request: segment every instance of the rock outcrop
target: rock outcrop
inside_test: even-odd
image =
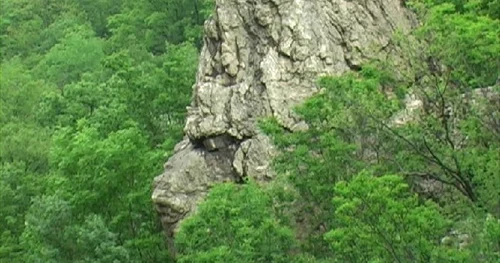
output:
[[[395,30],[408,31],[412,26],[412,16],[402,5],[401,0],[217,0],[215,14],[205,24],[204,46],[202,50],[192,103],[189,108],[185,129],[186,138],[177,145],[174,156],[165,164],[165,173],[155,178],[152,198],[166,230],[171,236],[181,220],[194,211],[198,203],[206,194],[212,185],[225,181],[238,181],[245,177],[251,177],[261,181],[271,180],[273,175],[269,165],[275,152],[270,140],[257,129],[256,121],[265,116],[274,116],[286,128],[292,131],[307,128],[293,113],[292,108],[319,90],[315,84],[319,75],[338,75],[350,70],[359,70],[362,62],[385,53],[392,34]]]

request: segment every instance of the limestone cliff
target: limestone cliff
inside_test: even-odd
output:
[[[338,75],[350,70],[357,70],[363,61],[385,53],[385,47],[389,44],[392,33],[396,30],[407,31],[412,25],[411,15],[402,6],[402,0],[217,0],[214,16],[205,23],[205,36],[194,92],[185,127],[186,138],[176,146],[175,153],[165,165],[165,172],[155,179],[152,197],[167,232],[173,234],[180,221],[195,210],[197,204],[205,195],[213,184],[225,181],[237,181],[247,176],[262,180],[269,180],[273,178],[270,162],[275,151],[269,139],[258,131],[255,121],[264,116],[274,116],[289,130],[308,128],[292,113],[292,107],[318,91],[315,82],[319,75],[328,74]]]

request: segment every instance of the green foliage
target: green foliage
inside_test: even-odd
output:
[[[42,196],[34,199],[31,207],[26,216],[25,223],[25,230],[22,236],[23,245],[25,249],[31,248],[26,254],[25,258],[26,262],[68,262],[65,258],[73,259],[73,254],[72,243],[66,235],[66,229],[70,226],[72,215],[69,203],[55,196]]]
[[[48,89],[43,81],[37,79],[27,72],[28,70],[19,59],[14,59],[1,64],[0,73],[0,123],[4,124],[13,121],[22,121],[33,120],[33,109],[37,103],[40,95]]]
[[[179,44],[187,40],[193,43],[199,48],[201,48],[201,40],[202,26],[204,21],[208,16],[213,8],[212,0],[183,0],[153,1],[129,1],[123,1],[123,6],[121,12],[108,18],[109,24],[109,29],[112,34],[110,39],[111,47],[115,50],[120,47],[124,46],[145,49],[155,54],[160,54],[166,52],[165,43]]]
[[[21,162],[25,164],[28,171],[45,171],[48,169],[47,164],[47,155],[50,143],[49,142],[50,134],[48,130],[35,124],[35,117],[33,113],[40,96],[49,88],[42,81],[36,80],[31,74],[26,73],[27,69],[18,58],[1,64],[0,93],[0,162]]]
[[[487,15],[494,19],[500,19],[500,0],[413,0],[412,3],[419,2],[423,2],[429,8],[438,5],[445,4],[449,4],[454,6],[458,14],[462,14],[464,13],[471,12],[482,15]]]
[[[103,58],[104,54],[102,50],[102,45],[100,40],[92,36],[93,32],[84,26],[82,26],[75,32],[68,33],[60,42],[52,47],[37,66],[35,70],[42,78],[55,84],[61,89],[66,85],[78,81],[82,75],[87,72],[100,71],[100,62]],[[81,56],[82,52],[85,56]]]
[[[274,217],[271,210],[272,200],[258,185],[251,181],[244,185],[224,184],[216,186],[212,189],[204,202],[198,208],[196,214],[185,221],[176,237],[176,244],[179,249],[178,262],[289,262],[291,258],[290,252],[294,247],[295,240],[291,230],[281,225],[279,221]]]
[[[479,234],[477,238],[477,243],[472,244],[479,247],[471,249],[477,254],[472,258],[480,259],[484,262],[496,262],[500,261],[500,219],[496,218],[489,214],[485,219],[482,230]]]
[[[122,4],[124,1],[120,0],[80,0],[74,1],[78,5],[78,9],[84,12],[85,16],[85,21],[87,21],[91,24],[94,31],[98,37],[108,37],[110,33],[108,26],[108,18],[121,12]]]
[[[86,218],[83,226],[72,229],[75,238],[77,248],[81,248],[79,252],[82,256],[83,259],[75,261],[81,263],[105,263],[126,262],[130,262],[127,250],[122,246],[117,245],[117,235],[109,231],[105,223],[102,218],[96,215],[91,215]]]
[[[181,137],[185,109],[189,102],[197,66],[202,24],[208,7],[205,1],[137,1],[103,0],[98,1],[50,0],[20,1],[4,0],[2,4],[0,26],[1,55],[0,140],[0,198],[2,202],[0,209],[0,261],[19,262],[165,262],[169,259],[159,223],[150,202],[150,180],[161,172],[161,164]]]
[[[390,175],[376,177],[366,172],[362,172],[349,182],[340,182],[335,187],[335,196],[332,203],[336,209],[333,225],[333,229],[324,236],[331,244],[335,254],[335,259],[339,262],[430,262],[434,249],[438,244],[440,238],[445,234],[448,223],[444,217],[439,214],[437,206],[429,202],[421,204],[418,198],[411,193],[401,177]]]
[[[380,91],[382,87],[381,83],[387,86],[390,80],[389,75],[367,66],[358,74],[352,73],[342,77],[333,78],[329,77],[321,79],[319,83],[323,91],[307,101],[296,110],[310,127],[307,131],[288,133],[283,132],[276,121],[268,120],[262,123],[261,128],[273,138],[275,142],[283,151],[275,160],[275,169],[279,172],[287,175],[290,181],[299,193],[300,197],[296,204],[301,206],[300,220],[306,220],[308,226],[301,231],[308,232],[311,239],[307,242],[306,246],[325,256],[331,254],[322,237],[324,230],[329,228],[328,218],[332,217],[333,210],[329,200],[333,197],[332,190],[338,181],[348,180],[362,169],[364,165],[363,160],[369,155],[372,148],[379,148],[383,146],[377,138],[383,137],[376,119],[387,118],[399,108],[397,101],[389,99]],[[375,138],[366,138],[371,136]]]
[[[408,40],[400,39],[399,43],[404,47],[406,55],[413,67],[401,71],[410,90],[423,102],[424,112],[418,115],[423,125],[407,125],[402,129],[391,131],[406,141],[405,151],[401,151],[398,155],[402,163],[409,164],[404,172],[408,174],[429,176],[455,188],[477,205],[498,216],[500,191],[496,190],[500,177],[498,155],[494,150],[500,143],[498,136],[498,113],[500,109],[492,94],[498,91],[498,87],[485,88],[494,84],[498,78],[500,63],[498,56],[500,45],[500,20],[496,17],[485,13],[495,10],[484,8],[488,2],[495,6],[495,1],[422,1],[426,4],[421,7],[420,18],[425,22],[413,35],[425,45]],[[414,155],[418,155],[425,160],[416,161]]]
[[[94,118],[108,118],[102,114],[109,115],[105,112],[117,107],[119,111],[124,110],[126,114],[136,121],[148,132],[151,139],[155,144],[164,139],[166,134],[172,128],[177,129],[183,122],[186,107],[189,103],[191,97],[190,92],[194,79],[198,59],[196,49],[190,44],[184,44],[177,46],[171,46],[165,54],[151,61],[142,62],[128,52],[119,52],[108,57],[104,62],[107,69],[111,69],[114,73],[105,84],[104,89],[105,96],[109,96],[105,106],[97,110]],[[115,119],[116,114],[112,114]]]
[[[497,262],[500,260],[500,249],[498,241],[500,238],[500,221],[490,214],[485,215],[478,211],[477,214],[464,221],[459,222],[455,224],[456,230],[451,231],[451,233],[442,239],[442,245],[436,249],[431,262]]]
[[[472,88],[476,88],[488,86],[494,84],[498,76],[498,72],[500,68],[500,59],[498,55],[500,52],[500,20],[480,15],[474,12],[467,12],[463,14],[456,13],[454,5],[444,4],[432,8],[425,18],[426,24],[419,29],[418,37],[431,43],[428,51],[430,56],[446,66],[446,70],[451,82]]]
[[[422,22],[412,38],[396,39],[411,67],[398,67],[397,74],[391,61],[364,66],[361,71],[318,81],[322,91],[296,109],[310,128],[306,131],[291,133],[282,129],[276,120],[266,120],[261,125],[283,152],[275,161],[277,180],[264,189],[252,182],[242,185],[223,184],[215,187],[197,213],[183,224],[176,240],[180,262],[356,262],[364,260],[374,262],[499,262],[500,174],[498,104],[476,96],[473,90],[492,85],[498,79],[500,44],[500,0],[422,0],[407,4],[417,11]],[[186,107],[189,103],[196,72],[203,24],[214,9],[214,0],[79,0],[2,0],[0,27],[1,78],[0,85],[0,262],[166,262],[170,260],[156,215],[150,203],[150,180],[161,171],[161,164],[181,138]],[[390,125],[402,108],[408,92],[422,100],[423,110],[415,112],[415,118],[404,125]],[[451,245],[442,244],[447,231],[469,236],[468,245],[458,250],[456,241]],[[421,191],[430,186],[442,186],[442,192],[425,191],[418,199],[411,191]],[[463,103],[463,97],[474,96],[475,105]],[[454,121],[444,117],[449,108],[457,117]],[[425,198],[433,198],[440,206],[427,202]],[[452,221],[451,229],[444,229]]]
[[[297,109],[297,113],[305,120],[309,127],[307,131],[289,133],[281,128],[277,120],[265,120],[260,127],[272,137],[283,153],[276,159],[276,170],[287,177],[299,194],[295,204],[303,210],[294,215],[298,224],[293,226],[306,235],[302,242],[302,249],[318,259],[358,262],[362,261],[385,262],[399,259],[403,262],[468,262],[475,258],[489,258],[481,253],[489,249],[477,247],[465,250],[440,246],[439,239],[445,235],[444,221],[470,219],[473,211],[479,207],[498,217],[500,170],[498,127],[498,104],[494,98],[498,88],[489,89],[486,96],[473,89],[486,87],[496,82],[499,65],[498,56],[500,44],[497,19],[485,15],[471,4],[464,5],[462,9],[449,4],[427,3],[427,9],[422,14],[423,24],[413,35],[420,43],[411,38],[397,40],[411,66],[392,75],[395,66],[391,61],[377,62],[364,66],[360,72],[321,79],[319,83],[322,90]],[[391,196],[392,203],[385,201],[393,207],[386,218],[368,213],[362,213],[343,217],[347,226],[344,232],[337,228],[342,216],[339,211],[324,200],[335,198],[330,189],[352,183],[351,178],[365,168],[375,175],[397,174],[400,185],[408,185],[408,189],[399,189],[400,195]],[[376,226],[383,235],[371,235],[366,231],[358,232],[348,226],[358,219],[367,227]],[[440,204],[439,212],[436,206],[421,205],[416,197],[407,196],[411,190],[422,193],[421,198],[432,198]],[[334,250],[329,250],[318,238],[330,229],[330,239],[336,232]],[[422,107],[410,113],[401,110],[411,98],[420,100]],[[384,200],[374,194],[369,196],[366,203],[376,206]],[[438,224],[428,228],[418,225],[426,221]],[[389,243],[397,245],[395,253],[388,250]],[[409,227],[407,237],[397,232],[406,232],[399,227]],[[475,243],[486,242],[479,236]],[[416,215],[424,210],[421,219]],[[414,209],[413,213],[404,209]],[[357,235],[349,239],[350,234]]]
[[[124,194],[122,190],[134,189],[139,178],[135,177],[143,174],[144,165],[148,163],[147,142],[137,129],[133,127],[109,134],[107,138],[100,138],[96,129],[89,127],[83,127],[74,134],[66,130],[57,135],[52,155],[52,160],[60,173],[69,177],[67,189],[71,194],[74,205],[81,209],[82,215],[98,212],[103,209],[102,200],[107,200],[105,210],[110,211],[121,208],[113,202]],[[138,162],[128,162],[134,159]]]
[[[348,180],[363,167],[369,168],[376,175],[392,173],[404,175],[413,188],[419,191],[430,177],[435,184],[453,188],[439,193],[430,193],[445,206],[452,206],[448,212],[453,216],[467,216],[460,206],[467,203],[457,196],[456,190],[471,201],[492,213],[497,213],[499,196],[498,188],[500,159],[497,150],[498,139],[496,126],[498,115],[485,113],[499,111],[497,104],[478,99],[474,105],[463,105],[463,95],[446,86],[444,81],[425,90],[418,84],[409,85],[420,96],[424,91],[430,107],[425,111],[416,111],[413,118],[403,124],[395,125],[387,122],[394,119],[400,107],[397,97],[390,94],[401,84],[368,67],[356,75],[350,74],[337,78],[326,78],[320,82],[323,91],[306,102],[298,111],[310,127],[307,131],[290,134],[280,132],[275,123],[267,122],[262,126],[286,151],[277,160],[277,170],[287,174],[307,204],[307,215],[315,215],[314,219],[308,219],[307,224],[319,224],[328,227],[336,227],[335,219],[331,224],[325,223],[325,216],[337,218],[321,197],[331,196],[327,190],[339,185],[339,181]],[[436,244],[437,236],[431,238],[419,233],[429,243],[417,253],[425,258],[418,259],[418,255],[411,255],[411,260],[426,262],[435,254],[442,255],[429,248]],[[439,113],[447,106],[466,115],[455,115],[456,120],[445,119]],[[308,252],[320,255],[339,254],[326,252],[316,243],[310,240],[306,244],[315,244]],[[333,151],[327,154],[332,144],[319,144],[323,142],[334,142],[344,151]],[[381,233],[390,233],[385,223],[373,222],[382,228]],[[362,246],[372,251],[379,240]],[[414,248],[410,241],[416,238],[410,237],[402,243]],[[404,200],[403,196],[393,197],[398,202]],[[389,259],[376,255],[382,263]],[[368,252],[364,251],[356,257],[362,258]],[[447,191],[452,194],[452,200],[445,196]],[[343,236],[354,232],[349,229]],[[431,214],[429,220],[437,215]],[[362,218],[362,214],[353,217]],[[462,142],[467,137],[467,144]],[[339,250],[348,251],[345,247]],[[377,202],[370,199],[369,203]],[[464,112],[462,107],[468,107]]]
[[[38,33],[42,30],[42,20],[40,17],[32,15],[32,11],[29,4],[32,1],[21,1],[7,0],[2,2],[0,30],[0,41],[1,62],[16,55],[25,54],[35,45],[37,39],[32,35]]]
[[[117,245],[117,241],[116,234],[109,231],[101,218],[95,215],[87,216],[83,225],[74,225],[72,208],[69,203],[55,196],[44,196],[35,199],[26,217],[26,227],[22,236],[23,244],[27,250],[26,255],[25,262],[98,262],[102,263],[123,262],[130,262],[128,258],[128,252],[121,246]]]
[[[0,129],[0,160],[3,162],[23,162],[26,166],[26,170],[29,171],[44,172],[48,170],[48,160],[47,155],[50,149],[50,133],[33,124],[15,123],[10,123],[3,125]]]
[[[21,162],[3,162],[0,167],[0,203],[2,204],[0,207],[0,239],[3,243],[0,247],[0,261],[9,260],[9,262],[23,262],[23,250],[19,239],[24,229],[24,215],[31,203],[31,198],[41,193],[40,185],[41,180],[27,168],[25,164]]]
[[[16,56],[21,56],[24,58],[35,55],[38,50],[40,43],[44,42],[44,32],[51,24],[56,22],[60,17],[73,11],[69,0],[60,1],[50,0],[6,0],[2,2],[2,20],[0,24],[0,34],[2,62]]]

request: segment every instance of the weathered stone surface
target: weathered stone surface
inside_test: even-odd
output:
[[[164,226],[167,227],[173,226],[187,214],[194,209],[197,202],[206,194],[208,189],[215,183],[227,181],[235,181],[237,176],[233,168],[233,157],[237,149],[236,145],[230,144],[216,151],[209,151],[203,148],[193,144],[187,138],[176,146],[176,153],[164,166],[165,170],[170,173],[156,178],[154,182],[155,188],[152,196],[158,212],[162,215],[161,219]]]
[[[273,171],[269,168],[270,162],[269,162],[276,153],[276,149],[272,145],[270,140],[266,135],[258,134],[253,138],[243,141],[234,156],[233,166],[237,174],[251,177],[259,181],[267,181],[273,178]]]
[[[178,145],[175,155],[167,162],[164,173],[155,178],[153,200],[167,230],[172,232],[181,220],[195,209],[196,205],[207,192],[212,184],[227,180],[232,181],[248,176],[261,180],[272,179],[272,173],[269,168],[274,152],[270,140],[258,132],[256,121],[263,116],[275,116],[283,126],[292,131],[307,128],[292,112],[292,107],[303,101],[317,91],[316,81],[318,76],[328,74],[338,75],[350,70],[357,70],[364,60],[383,54],[395,29],[406,31],[412,26],[411,14],[401,6],[401,0],[217,0],[214,17],[205,22],[205,37],[192,103],[188,110],[185,131],[187,138]]]

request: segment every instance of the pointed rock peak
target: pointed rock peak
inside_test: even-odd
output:
[[[236,181],[248,176],[261,180],[268,180],[272,178],[270,163],[275,152],[270,140],[258,131],[256,121],[263,116],[274,116],[286,129],[293,130],[303,129],[304,125],[292,111],[293,107],[318,91],[315,83],[319,75],[338,75],[350,70],[359,70],[362,62],[383,54],[395,30],[408,31],[413,23],[411,14],[403,8],[400,0],[217,0],[213,17],[205,22],[205,34],[192,104],[189,108],[185,129],[186,138],[177,145],[174,156],[165,164],[165,172],[155,179],[152,197],[167,232],[173,234],[180,221],[195,210],[197,204],[214,184],[225,181]]]

